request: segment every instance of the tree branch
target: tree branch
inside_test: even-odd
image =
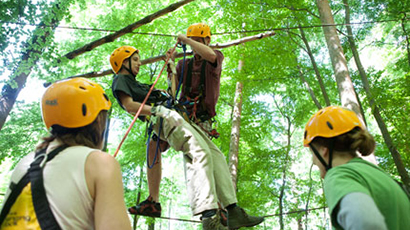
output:
[[[106,43],[112,42],[116,39],[128,33],[129,33],[143,25],[147,24],[153,21],[153,20],[173,11],[184,5],[195,0],[185,0],[172,4],[165,8],[150,15],[149,15],[142,19],[132,24],[131,24],[116,32],[94,41],[78,49],[68,53],[62,57],[72,59],[86,52],[93,50],[93,49]]]

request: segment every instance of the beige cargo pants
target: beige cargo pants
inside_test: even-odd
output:
[[[168,142],[175,150],[183,152],[184,160],[184,168],[188,193],[188,197],[190,201],[193,214],[197,215],[206,210],[214,209],[218,209],[218,199],[224,207],[237,202],[236,196],[227,164],[224,155],[202,130],[201,128],[192,122],[184,121],[181,126],[171,127],[164,118],[162,124],[161,135],[158,135],[159,125],[159,118],[154,123],[154,130],[160,138]]]

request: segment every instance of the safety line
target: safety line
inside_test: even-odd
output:
[[[313,208],[305,210],[307,209],[296,210],[298,211],[292,211],[280,214],[280,213],[268,215],[263,216],[266,217],[271,217],[285,215],[293,214],[298,213],[310,211],[322,209],[329,208],[326,206],[322,206],[324,207]]]
[[[305,212],[310,211],[318,210],[328,208],[327,206],[325,206],[321,207],[308,209],[307,210],[305,209],[294,211],[287,212],[280,214],[280,213],[268,215],[262,216],[266,218],[272,217],[284,215],[288,215],[292,214]],[[201,223],[201,221],[188,219],[175,218],[171,217],[152,217],[150,216],[138,215],[141,216],[152,218],[156,218],[170,220],[186,222],[199,223]],[[137,215],[135,214],[130,214],[133,215]]]
[[[165,63],[162,68],[154,82],[151,87],[144,100],[141,104],[136,114],[135,115],[133,120],[130,125],[121,141],[116,150],[114,154],[114,157],[116,157],[122,145],[129,133],[132,127],[136,121],[143,108],[147,101],[159,78],[161,75],[171,56],[172,55],[169,55],[166,60]],[[178,41],[177,41],[171,52],[172,53],[174,52],[178,44]]]
[[[218,35],[237,34],[257,32],[263,32],[276,31],[296,29],[303,28],[301,29],[306,29],[322,27],[337,26],[345,26],[349,25],[349,26],[365,24],[373,24],[389,22],[410,21],[410,18],[403,19],[389,19],[377,21],[352,22],[350,23],[330,24],[326,24],[296,27],[289,27],[262,29],[252,30],[234,31],[228,32],[212,33],[212,35]],[[116,30],[105,29],[93,28],[80,27],[68,26],[58,26],[55,28],[60,29],[83,30],[91,31],[106,32],[119,32]],[[155,36],[172,37],[177,37],[177,35],[157,33],[141,32],[128,32],[131,34],[135,34]],[[27,26],[36,26],[34,27],[41,26],[38,24],[34,24],[18,22],[12,22],[0,20],[0,23],[7,24],[11,24]],[[53,27],[50,25],[40,25],[46,27]]]

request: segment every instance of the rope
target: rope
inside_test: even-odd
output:
[[[121,141],[116,150],[114,154],[114,157],[116,157],[122,145],[129,133],[132,127],[136,121],[143,108],[147,101],[151,93],[159,79],[166,65],[167,65],[170,58],[170,55],[166,60],[161,70],[151,87],[144,100],[141,104],[136,114],[135,115],[133,120],[130,125]],[[172,53],[176,48],[177,44],[178,46],[178,41],[173,48]]]
[[[175,218],[171,217],[156,217],[146,216],[144,217],[155,218],[161,219],[172,220],[177,221],[188,222],[197,223],[201,223],[201,221],[188,219]],[[130,215],[134,215],[136,214],[132,214]],[[138,216],[137,214],[136,216]]]
[[[281,213],[276,214],[266,215],[263,217],[271,217],[285,215],[293,214],[298,213],[311,211],[315,210],[324,209],[328,207],[326,206],[321,207],[308,209],[303,209],[295,211],[292,211],[280,214]]]
[[[305,29],[315,28],[319,27],[336,26],[340,26],[368,24],[374,24],[390,22],[406,21],[410,21],[410,18],[406,18],[404,19],[389,19],[377,21],[373,21],[355,22],[349,23],[329,24],[321,25],[301,26],[300,28]],[[244,33],[261,32],[278,31],[282,30],[299,29],[298,27],[283,27],[281,28],[259,29],[255,30],[239,31],[229,31],[217,33],[212,33],[212,35],[242,34]],[[74,26],[57,26],[56,28],[60,29],[83,30],[103,32],[119,32],[116,30],[103,29],[95,28],[73,27]],[[131,34],[136,34],[154,36],[173,37],[177,37],[177,35],[163,34],[159,33],[129,32]],[[39,24],[35,24],[16,22],[12,22],[8,21],[0,20],[0,23],[6,24],[10,24],[28,26],[39,26]],[[40,25],[46,27],[53,27],[50,25]]]
[[[322,207],[308,209],[305,209],[293,211],[288,212],[280,214],[281,213],[268,215],[262,216],[266,218],[272,217],[284,215],[288,215],[298,213],[311,211],[323,209],[327,208],[327,206],[324,206]],[[144,217],[155,218],[170,220],[186,222],[199,223],[201,223],[201,221],[188,219],[175,218],[171,217],[154,217],[146,216]]]

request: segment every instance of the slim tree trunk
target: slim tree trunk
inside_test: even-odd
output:
[[[286,134],[287,138],[287,143],[282,165],[282,184],[280,188],[279,201],[279,219],[280,229],[282,230],[285,228],[284,225],[283,212],[284,214],[284,207],[283,203],[284,203],[285,190],[287,182],[287,173],[291,147],[291,138],[292,134],[291,129],[291,120],[288,115],[287,115],[280,109],[285,107],[287,106],[279,106],[274,97],[273,95],[273,99],[275,103],[276,108],[279,110],[283,118],[285,118],[287,122]]]
[[[298,25],[302,40],[304,42],[306,49],[306,51],[310,59],[315,72],[316,77],[319,83],[320,88],[322,93],[325,100],[326,106],[330,106],[330,101],[328,95],[326,91],[325,85],[322,78],[318,68],[312,52],[309,44],[306,38],[304,31],[300,25]]]
[[[13,74],[11,75],[10,79],[3,87],[0,98],[0,130],[1,130],[20,92],[23,88],[32,69],[38,61],[44,49],[49,43],[48,38],[53,32],[62,18],[69,4],[69,2],[61,4],[58,0],[50,10],[49,14],[44,16],[42,21],[33,32],[31,39],[25,45],[21,60]]]
[[[241,82],[237,82],[236,87],[234,103],[232,125],[231,136],[229,154],[229,168],[231,175],[231,176],[235,190],[237,189],[237,185],[238,161],[239,144],[240,134],[240,126],[242,106],[242,93],[243,85]],[[242,61],[240,61],[240,65],[242,65]]]
[[[304,74],[301,69],[299,65],[297,65],[297,66],[299,73],[300,78],[302,82],[305,86],[309,93],[313,101],[318,109],[319,111],[322,107],[320,103],[317,99],[314,93],[309,84],[306,80],[304,76]]]
[[[331,11],[328,0],[317,0],[317,4],[324,33],[332,64],[334,71],[339,93],[340,98],[342,106],[350,109],[356,113],[360,120],[364,121],[361,111],[351,79],[348,71],[347,62],[342,49],[341,45],[340,40],[337,33],[334,20]],[[375,164],[376,164],[376,160],[374,154],[370,154],[372,155],[363,158]]]
[[[350,8],[347,0],[343,0],[345,7],[345,18],[347,26],[348,38],[349,44],[353,54],[355,62],[357,66],[365,92],[371,108],[373,114],[375,118],[383,137],[386,144],[392,156],[401,179],[410,192],[410,178],[408,174],[402,161],[401,156],[394,144],[389,132],[383,119],[380,113],[380,111],[372,95],[370,85],[368,81],[367,75],[361,62],[359,54],[354,39],[352,29],[350,25]]]
[[[405,36],[407,53],[407,57],[409,66],[410,66],[410,46],[409,35],[407,33],[405,25],[406,15],[407,17],[406,12],[404,12],[404,16],[401,23],[402,28],[404,36]]]

